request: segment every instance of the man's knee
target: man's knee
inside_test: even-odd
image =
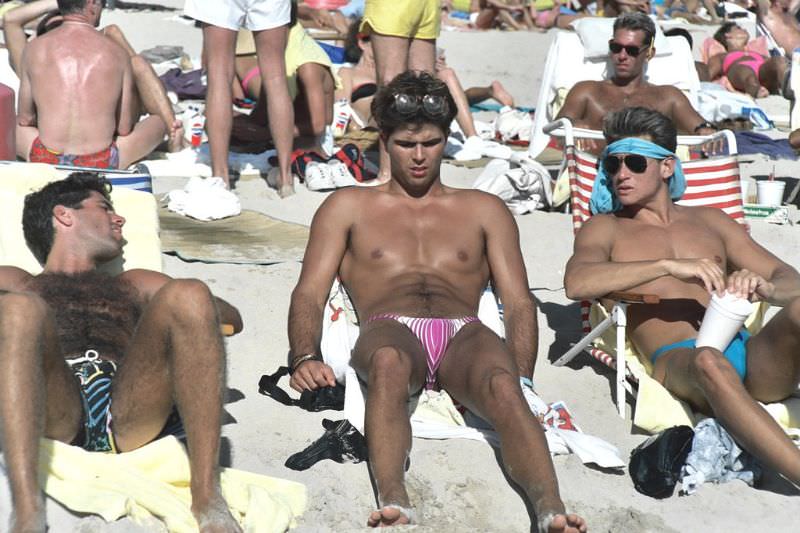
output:
[[[369,385],[395,383],[402,382],[405,387],[410,377],[412,366],[410,358],[400,350],[392,346],[384,346],[379,348],[371,355],[369,365]]]
[[[156,296],[159,301],[178,317],[182,319],[207,318],[208,313],[215,313],[213,297],[207,285],[202,281],[195,279],[173,279],[166,283],[158,292]]]
[[[486,371],[480,383],[480,395],[487,401],[502,406],[511,407],[515,404],[515,400],[521,398],[521,393],[519,377],[505,368],[499,367],[494,367]]]
[[[697,384],[705,391],[716,388],[725,383],[739,380],[738,375],[730,362],[726,359],[722,353],[717,350],[707,347],[703,347],[698,350],[691,362],[691,372]]]
[[[134,54],[130,59],[133,72],[135,78],[140,78],[144,74],[150,69],[152,68],[147,60],[139,54]]]

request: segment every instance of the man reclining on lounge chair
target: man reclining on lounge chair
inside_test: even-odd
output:
[[[757,402],[777,402],[794,393],[800,380],[800,273],[753,241],[745,229],[717,208],[677,206],[673,201],[681,196],[686,183],[675,155],[676,131],[671,121],[660,113],[640,107],[615,112],[606,119],[603,130],[608,146],[602,155],[592,202],[594,212],[604,213],[592,217],[576,235],[574,253],[565,270],[566,296],[575,300],[599,298],[613,291],[632,291],[656,294],[662,299],[659,305],[629,306],[628,319],[629,338],[640,353],[649,355],[653,364],[653,377],[679,398],[688,402],[697,410],[717,418],[743,448],[796,485],[800,483],[800,451]],[[784,308],[756,335],[750,338],[745,330],[739,333],[724,352],[708,347],[695,348],[694,341],[712,292],[720,294],[727,292],[754,300],[765,300]]]
[[[101,168],[124,168],[151,153],[175,124],[166,124],[162,118],[152,115],[138,122],[139,107],[130,53],[111,38],[96,30],[102,10],[102,0],[58,0],[58,7],[63,16],[63,24],[26,44],[22,57],[16,139],[17,155],[31,161]]]
[[[22,222],[26,241],[45,270],[36,277],[16,267],[0,267],[0,431],[14,505],[10,531],[46,531],[44,503],[38,480],[39,437],[45,437],[80,446],[88,450],[119,452],[137,449],[161,435],[180,429],[181,418],[187,437],[191,477],[192,511],[202,531],[239,531],[220,492],[218,465],[225,353],[220,331],[220,321],[242,330],[241,318],[236,308],[213,296],[201,281],[174,279],[152,270],[131,270],[112,278],[95,270],[98,265],[121,255],[123,218],[114,212],[106,179],[81,171],[26,196]]]
[[[411,429],[405,402],[423,388],[443,388],[461,403],[490,422],[499,433],[506,470],[526,493],[536,512],[540,531],[586,531],[585,521],[576,515],[566,514],[542,429],[523,397],[519,376],[532,376],[537,344],[536,310],[529,292],[515,222],[501,200],[480,191],[448,188],[440,182],[440,166],[450,123],[457,110],[446,85],[426,72],[405,72],[376,94],[372,110],[390,155],[391,181],[376,187],[343,189],[328,197],[315,216],[298,286],[293,291],[289,320],[289,335],[292,357],[292,385],[297,391],[335,384],[332,370],[319,357],[323,307],[336,274],[348,291],[362,324],[350,363],[367,386],[365,425],[370,465],[376,481],[380,508],[368,517],[371,527],[411,523],[410,499],[404,485],[404,468],[411,445]],[[476,318],[479,298],[490,278],[503,301],[509,338],[506,344]]]
[[[645,69],[649,59],[653,57],[656,51],[654,46],[656,30],[655,25],[649,16],[639,12],[623,14],[614,21],[613,36],[609,43],[609,55],[614,71],[611,79],[600,81],[581,81],[571,88],[561,109],[556,118],[569,118],[574,126],[598,130],[602,127],[603,119],[608,113],[632,106],[641,106],[657,110],[675,122],[680,133],[705,135],[715,132],[716,128],[704,120],[692,107],[686,96],[676,87],[665,85],[653,85],[645,80]],[[603,149],[600,142],[582,139],[579,148],[596,153]]]

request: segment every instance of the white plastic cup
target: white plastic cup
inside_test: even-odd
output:
[[[778,180],[761,180],[757,182],[757,192],[758,204],[769,206],[780,206],[782,203],[785,186],[785,182]]]
[[[704,316],[696,341],[696,347],[706,346],[715,348],[720,351],[724,351],[741,328],[747,318],[752,312],[753,304],[748,300],[726,292],[722,297],[713,294]]]

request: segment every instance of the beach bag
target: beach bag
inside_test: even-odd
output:
[[[665,430],[660,433],[649,438],[632,451],[629,466],[629,472],[636,490],[643,494],[656,498],[666,498],[673,494],[675,486],[679,480],[682,468],[691,449],[694,435],[693,429],[688,426],[675,426]]]

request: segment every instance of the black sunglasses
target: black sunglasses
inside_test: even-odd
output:
[[[649,47],[649,45],[644,45],[639,47],[632,45],[623,45],[612,40],[609,40],[608,47],[609,45],[609,51],[614,54],[618,54],[624,49],[628,55],[632,57],[636,57],[643,51]]]
[[[448,108],[448,103],[444,96],[438,95],[412,95],[404,93],[395,93],[393,106],[396,111],[403,115],[412,115],[416,113],[421,109],[430,116],[434,117],[438,117],[446,115]]]
[[[648,159],[644,156],[637,154],[628,154],[624,156],[608,155],[603,161],[603,166],[607,175],[612,176],[616,174],[620,169],[623,162],[628,169],[632,172],[639,174],[644,172],[648,165]]]

